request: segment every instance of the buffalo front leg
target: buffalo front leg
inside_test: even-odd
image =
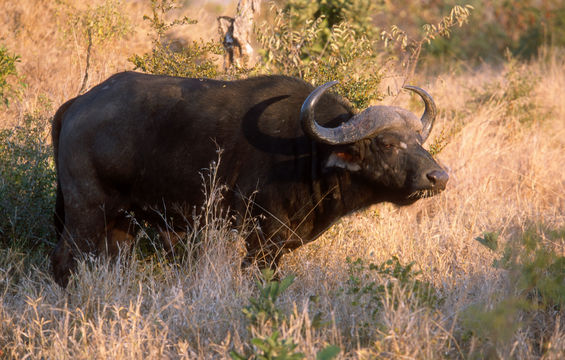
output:
[[[246,248],[247,252],[242,265],[245,267],[255,264],[261,269],[270,268],[276,272],[278,265],[283,254],[285,253],[284,242],[279,239],[276,235],[271,238],[265,238],[263,232],[257,227],[249,236],[246,240]]]
[[[133,244],[135,239],[135,232],[134,225],[130,219],[124,214],[119,214],[112,220],[105,224],[105,228],[106,232],[104,237],[97,244],[97,252],[112,258],[117,257],[121,251],[129,251]]]

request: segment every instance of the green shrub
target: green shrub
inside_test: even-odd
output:
[[[201,42],[194,41],[186,47],[177,48],[164,40],[165,34],[172,28],[176,26],[195,24],[197,22],[186,17],[169,22],[165,21],[165,15],[176,7],[174,0],[151,0],[152,12],[151,16],[144,16],[144,19],[148,21],[153,32],[153,46],[151,52],[140,55],[136,54],[127,59],[135,65],[135,69],[154,74],[188,77],[203,77],[214,78],[219,75],[219,70],[214,60],[214,57],[221,54],[222,48],[220,43],[212,41],[205,42]]]
[[[64,15],[67,20],[64,26],[64,33],[67,37],[72,39],[86,50],[85,68],[79,94],[84,92],[87,88],[91,59],[94,47],[103,45],[125,37],[132,32],[132,27],[118,0],[105,0],[103,3],[95,7],[88,6],[85,10],[79,10],[70,4],[66,3],[62,3],[64,7]]]
[[[565,45],[565,5],[560,1],[546,1],[526,0],[518,2],[504,1],[490,1],[470,0],[467,2],[475,8],[473,16],[470,21],[473,25],[464,28],[454,33],[451,39],[441,38],[434,39],[427,47],[428,52],[435,57],[434,61],[439,57],[446,59],[458,59],[478,63],[485,60],[490,61],[502,61],[507,50],[520,59],[529,59],[537,55],[541,47],[548,46],[556,46],[561,47]],[[406,20],[412,24],[408,27],[418,26],[423,22],[428,22],[430,18],[444,11],[446,7],[452,6],[460,1],[452,0],[434,0],[426,12],[416,11],[420,3],[410,0],[401,0],[408,14],[413,14]]]
[[[300,360],[306,356],[302,353],[295,351],[297,345],[290,339],[280,339],[280,327],[287,322],[287,315],[276,304],[279,297],[294,281],[295,276],[291,275],[286,277],[280,281],[274,280],[274,271],[265,268],[262,272],[262,280],[257,282],[257,287],[259,291],[259,297],[249,299],[250,305],[246,306],[242,311],[248,320],[250,328],[254,328],[258,329],[265,325],[270,329],[270,335],[256,336],[250,340],[251,353],[247,355],[240,354],[235,351],[230,352],[231,358],[235,360],[253,359],[264,360]],[[316,358],[320,360],[329,360],[334,358],[340,351],[339,347],[331,345],[326,347],[318,352]]]
[[[397,257],[393,256],[388,260],[380,264],[366,263],[363,259],[359,258],[353,261],[348,257],[347,261],[349,268],[349,277],[346,288],[341,290],[346,294],[350,296],[352,305],[362,307],[375,320],[379,310],[382,308],[385,295],[393,290],[395,283],[398,283],[401,287],[411,290],[413,300],[412,304],[417,306],[424,305],[432,307],[436,306],[442,302],[436,291],[430,283],[416,279],[422,273],[413,269],[415,263],[410,263],[404,266]]]
[[[314,54],[318,55],[323,52],[327,42],[330,41],[331,34],[334,27],[346,22],[351,25],[357,39],[363,37],[373,39],[376,35],[377,29],[372,22],[372,15],[380,9],[384,9],[384,1],[364,0],[318,0],[314,1],[306,0],[290,0],[285,3],[284,9],[285,13],[289,14],[291,19],[291,24],[294,29],[300,29],[306,22],[314,20],[321,19],[321,35],[316,42],[311,48]]]
[[[124,14],[120,1],[116,0],[105,0],[103,3],[95,7],[88,6],[85,10],[79,10],[67,4],[65,15],[67,19],[64,30],[65,34],[77,38],[82,46],[86,47],[94,45],[101,45],[109,41],[123,38],[132,32],[132,26],[129,20]]]
[[[503,252],[503,256],[493,264],[509,271],[519,297],[523,297],[535,309],[562,308],[565,304],[565,256],[553,244],[563,243],[565,239],[565,228],[554,230],[548,229],[544,226],[535,227],[530,225],[523,233],[516,243],[507,244]]]
[[[14,97],[17,93],[17,88],[11,80],[17,79],[18,75],[16,67],[16,63],[20,61],[20,57],[18,55],[10,53],[9,50],[2,45],[0,45],[0,103],[2,103],[8,107],[10,99]]]
[[[381,31],[381,37],[384,42],[384,47],[395,56],[400,56],[401,65],[404,69],[404,77],[409,80],[413,75],[423,49],[437,39],[447,39],[451,37],[453,30],[456,26],[461,27],[469,21],[473,7],[468,4],[463,5],[454,5],[451,7],[442,7],[442,10],[428,21],[423,20],[424,18],[419,18],[420,23],[417,31],[411,31],[406,28],[397,26],[396,24],[392,25],[389,30],[385,30]]]
[[[472,104],[478,108],[486,103],[502,104],[504,112],[501,122],[505,122],[512,118],[517,119],[520,124],[528,125],[546,118],[543,108],[535,102],[535,94],[536,86],[539,82],[539,76],[535,74],[520,62],[507,51],[507,61],[503,68],[503,76],[479,88],[471,89]]]
[[[55,186],[55,174],[51,148],[47,140],[50,121],[46,118],[41,116],[27,114],[19,126],[0,131],[0,243],[3,247],[16,243],[36,245],[43,243],[52,236],[52,217],[48,215],[53,213]]]
[[[554,330],[550,327],[538,328],[537,324],[555,324],[555,316],[565,309],[565,257],[559,247],[565,240],[565,228],[554,230],[550,229],[543,225],[535,226],[530,224],[518,238],[510,242],[498,253],[500,257],[494,261],[493,266],[506,271],[508,275],[508,289],[503,293],[494,294],[499,298],[493,307],[482,304],[476,304],[465,311],[462,316],[464,328],[468,331],[467,338],[474,336],[484,344],[489,352],[491,348],[509,344],[516,332],[522,329],[526,331],[532,331],[540,333],[539,339],[548,339]],[[546,344],[541,343],[538,346],[542,353]],[[493,251],[497,249],[490,246],[483,244]],[[546,317],[545,321],[539,320]]]
[[[295,24],[303,17],[288,9],[282,9],[272,6],[271,13],[272,20],[264,23],[258,27],[257,36],[258,41],[261,46],[262,63],[259,73],[278,73],[302,78],[316,85],[320,85],[328,81],[337,80],[340,84],[336,87],[336,91],[351,101],[354,106],[359,109],[367,107],[371,102],[383,98],[378,88],[383,76],[383,61],[376,49],[374,41],[367,37],[356,33],[355,23],[344,21],[338,23],[329,28],[323,15],[305,20],[299,28]],[[320,48],[321,39],[325,39],[323,49]]]
[[[274,272],[270,269],[264,269],[262,272],[263,277],[262,282],[257,282],[257,287],[259,290],[259,298],[249,298],[250,304],[243,309],[243,312],[250,324],[256,326],[268,322],[275,328],[279,327],[282,322],[286,321],[286,316],[283,311],[276,306],[276,302],[279,297],[294,281],[295,276],[291,275],[286,277],[281,281],[274,280]]]
[[[482,237],[478,237],[474,239],[478,241],[482,244],[492,250],[496,251],[498,248],[498,233],[494,232],[484,232]]]
[[[170,29],[176,26],[193,24],[197,22],[186,17],[169,22],[164,20],[165,15],[176,7],[173,0],[152,0],[152,15],[143,17],[149,21],[153,34],[153,47],[151,52],[141,55],[135,54],[128,59],[139,70],[150,73],[189,77],[228,78],[275,73],[299,77],[318,85],[331,80],[341,81],[336,90],[349,99],[357,108],[364,108],[372,101],[382,97],[377,88],[382,78],[381,63],[372,41],[365,36],[358,35],[361,31],[358,23],[342,21],[330,27],[324,16],[323,12],[305,21],[305,25],[295,30],[293,23],[299,23],[305,14],[290,10],[299,2],[284,9],[272,6],[273,21],[266,22],[257,28],[258,41],[263,48],[261,62],[252,68],[230,70],[226,73],[220,70],[215,61],[223,52],[221,44],[215,41],[201,42],[194,41],[183,47],[173,46],[164,40],[165,36]],[[357,13],[362,14],[360,10],[353,11],[345,0],[342,10],[343,14]],[[324,49],[319,48],[321,41],[325,44]]]
[[[166,14],[176,7],[173,0],[152,0],[152,15],[143,17],[149,21],[153,34],[153,49],[148,54],[134,55],[129,59],[139,70],[150,73],[189,77],[234,78],[265,74],[282,74],[301,78],[316,85],[335,80],[339,81],[336,91],[345,97],[358,109],[363,109],[383,97],[379,87],[385,72],[389,72],[387,59],[379,48],[377,39],[378,29],[372,23],[371,14],[377,10],[385,8],[384,2],[361,0],[321,0],[312,2],[300,0],[290,0],[280,7],[273,2],[267,15],[268,20],[255,27],[261,60],[252,68],[229,69],[226,73],[218,69],[215,59],[224,52],[219,42],[193,42],[184,47],[172,46],[164,40],[168,31],[174,26],[194,24],[194,20],[183,18],[168,22],[164,20]],[[380,33],[386,43],[396,42],[403,44],[403,50],[418,47],[411,63],[411,72],[404,75],[408,77],[414,69],[422,44],[436,37],[448,37],[453,26],[465,23],[469,14],[470,6],[453,6],[449,15],[444,17],[436,24],[424,24],[422,38],[415,41],[396,26],[391,31]]]

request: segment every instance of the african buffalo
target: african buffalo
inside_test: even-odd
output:
[[[154,214],[166,211],[167,216],[183,218],[182,214],[170,213],[174,208],[200,206],[204,200],[199,173],[217,158],[218,147],[223,150],[218,176],[227,187],[222,204],[238,220],[248,211],[258,226],[246,241],[248,253],[246,260],[258,260],[260,266],[276,264],[282,253],[315,239],[342,216],[373,204],[387,201],[400,205],[408,205],[420,198],[436,194],[445,188],[449,176],[422,146],[431,131],[437,111],[432,98],[421,88],[405,86],[423,99],[425,110],[421,118],[402,108],[390,106],[373,106],[357,114],[347,100],[327,91],[335,81],[316,88],[300,79],[282,76],[265,76],[233,81],[172,77],[125,72],[116,74],[84,94],[63,104],[54,117],[52,133],[58,180],[55,219],[59,242],[51,258],[55,280],[65,287],[77,255],[88,252],[116,255],[119,244],[131,240],[133,234],[127,212],[158,226],[162,218]]]

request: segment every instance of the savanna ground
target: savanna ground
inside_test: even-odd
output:
[[[429,142],[451,176],[445,192],[402,209],[385,203],[342,219],[318,240],[284,257],[279,281],[270,281],[256,269],[240,269],[244,230],[237,231],[213,208],[219,191],[211,191],[207,176],[204,183],[211,194],[202,225],[187,237],[187,252],[184,261],[162,257],[158,247],[151,252],[151,229],[144,232],[132,254],[111,265],[101,259],[85,259],[66,290],[53,283],[47,258],[55,241],[51,226],[53,199],[53,167],[49,145],[49,121],[58,106],[78,93],[83,83],[87,50],[80,22],[68,20],[89,9],[78,1],[2,0],[1,4],[0,41],[4,69],[19,54],[0,94],[7,102],[0,110],[1,139],[0,148],[0,245],[0,358],[26,359],[256,358],[260,359],[337,358],[437,359],[442,358],[560,359],[565,357],[565,100],[565,56],[558,46],[547,46],[527,61],[510,56],[499,62],[460,63],[419,66],[408,82],[424,87],[434,98],[441,112]],[[151,13],[150,2],[127,1],[119,9],[129,22],[93,44],[86,89],[114,73],[134,67],[128,57],[151,50],[150,25],[142,16]],[[217,38],[215,16],[234,13],[235,6],[196,2],[176,11],[200,21],[176,35],[194,40]],[[421,111],[417,100],[396,92],[407,73],[399,69],[397,77],[390,75],[379,79],[385,102]],[[481,19],[473,16],[466,26],[476,30]]]

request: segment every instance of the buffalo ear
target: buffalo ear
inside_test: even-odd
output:
[[[357,156],[353,155],[348,152],[339,151],[335,151],[330,154],[326,161],[324,166],[326,169],[331,167],[336,168],[342,168],[351,171],[357,171],[361,170],[360,160]]]

